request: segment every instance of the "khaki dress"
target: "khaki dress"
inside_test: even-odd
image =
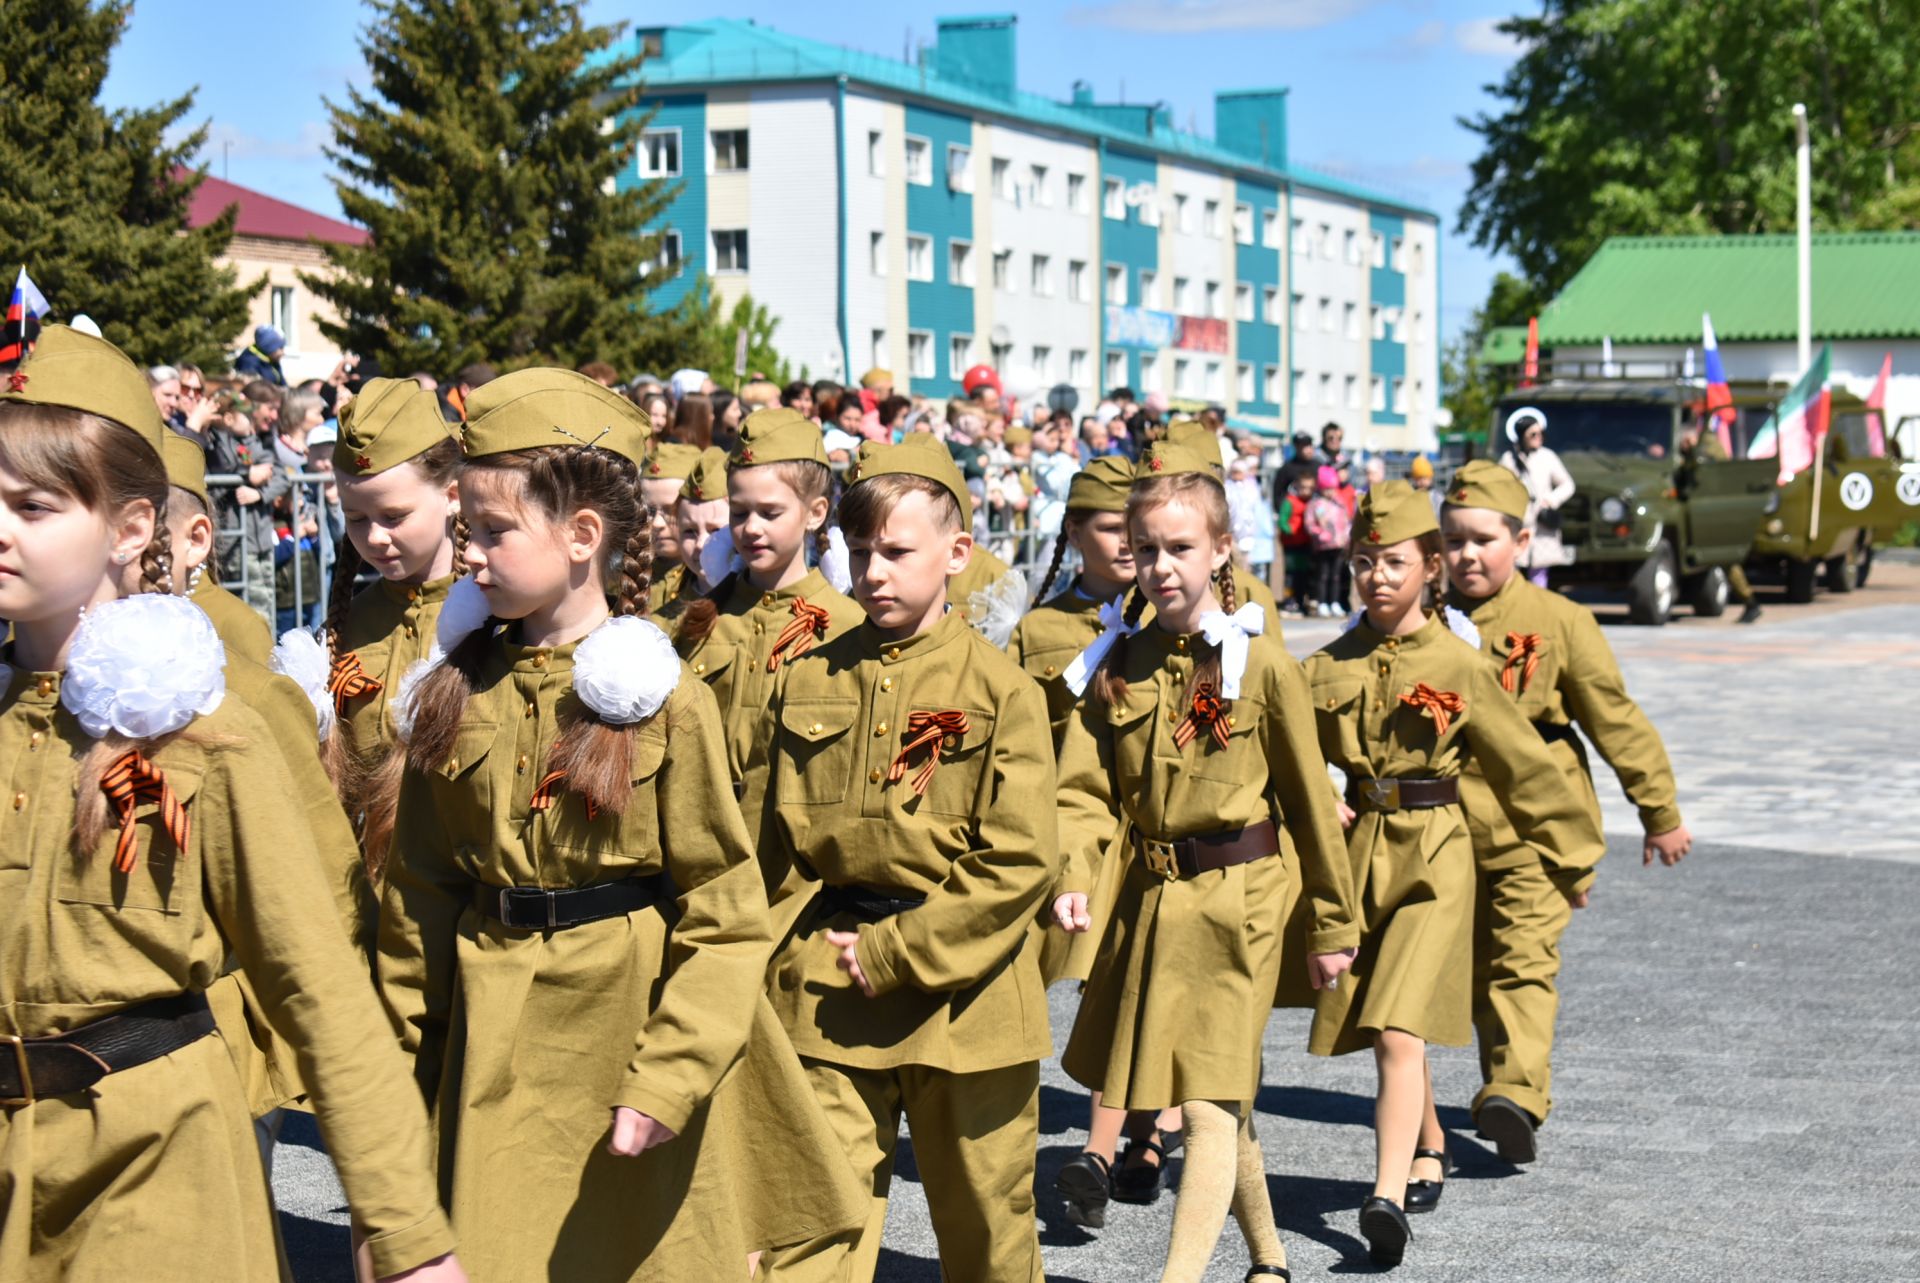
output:
[[[222,587],[212,573],[205,573],[188,596],[213,622],[217,633],[227,648],[256,664],[265,665],[271,656],[275,641],[272,631],[258,612]]]
[[[1069,861],[1062,890],[1088,890],[1096,858],[1122,824],[1155,841],[1240,830],[1279,817],[1296,842],[1315,927],[1303,946],[1312,953],[1334,952],[1354,945],[1359,937],[1334,800],[1312,729],[1306,680],[1298,663],[1265,637],[1252,637],[1240,695],[1226,712],[1225,745],[1204,731],[1181,746],[1175,734],[1193,706],[1189,683],[1205,638],[1150,626],[1128,640],[1119,671],[1128,684],[1125,701],[1110,705],[1089,696],[1071,722],[1061,756],[1061,827]],[[1173,881],[1153,872],[1131,841],[1115,858],[1122,865],[1116,894],[1062,1063],[1068,1073],[1116,1107],[1156,1110],[1188,1100],[1251,1101],[1259,1088],[1261,1041],[1281,961],[1287,870],[1279,854]]]
[[[1375,632],[1364,620],[1307,659],[1320,742],[1328,762],[1353,779],[1456,778],[1469,754],[1482,769],[1517,831],[1551,862],[1593,862],[1603,848],[1598,827],[1579,796],[1569,793],[1544,744],[1502,691],[1495,667],[1433,615],[1411,635],[1392,637]],[[1316,1055],[1338,1055],[1369,1048],[1380,1030],[1398,1029],[1432,1043],[1459,1046],[1471,1040],[1471,934],[1474,888],[1473,847],[1462,808],[1457,805],[1385,812],[1362,807],[1346,837],[1352,883],[1364,930],[1350,977],[1319,995],[1308,1048]],[[1422,689],[1458,700],[1442,731],[1432,709],[1407,703],[1402,696],[1419,697]]]
[[[350,748],[362,762],[372,765],[382,761],[397,741],[390,709],[402,677],[416,661],[426,658],[435,643],[438,618],[457,576],[446,576],[414,587],[380,579],[351,598],[334,661],[337,670],[343,663],[357,663],[358,671],[373,683],[361,693],[339,699],[340,721],[348,731]]]
[[[451,1250],[454,1242],[432,1186],[427,1126],[358,957],[344,937],[322,864],[304,825],[287,823],[286,801],[297,793],[265,723],[234,697],[148,754],[184,806],[190,826],[187,849],[179,851],[161,829],[152,802],[137,807],[135,863],[127,874],[114,870],[114,830],[84,856],[71,851],[78,759],[93,743],[59,702],[61,674],[11,670],[0,681],[0,773],[10,805],[0,809],[0,1031],[27,1038],[68,1031],[144,1001],[210,989],[233,959],[291,1046],[335,1164],[381,1275],[412,1268]],[[245,1093],[225,1046],[210,1036],[148,1063],[107,1076],[88,1091],[0,1109],[0,1278],[23,1283],[72,1279],[269,1280],[278,1277],[274,1225]]]
[[[582,796],[561,790],[545,812],[529,806],[573,695],[573,644],[549,649],[521,646],[499,636],[489,647],[450,758],[431,772],[406,771],[380,925],[379,988],[437,1123],[441,1194],[462,1237],[462,1261],[475,1283],[738,1278],[750,1251],[842,1230],[860,1222],[865,1198],[834,1152],[830,1133],[786,1132],[788,1169],[739,1171],[725,1112],[737,1108],[762,1128],[788,1122],[779,1104],[808,1088],[761,992],[770,944],[765,899],[731,790],[720,719],[712,695],[685,666],[664,708],[633,730],[632,796],[623,813],[588,816]],[[675,902],[553,932],[512,929],[476,909],[478,887],[576,887],[665,871],[679,893]],[[613,1106],[630,1106],[673,1129],[677,1138],[629,1159],[605,1153]],[[745,1196],[765,1186],[778,1197]]]

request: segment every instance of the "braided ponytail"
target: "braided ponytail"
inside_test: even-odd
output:
[[[171,536],[168,524],[167,505],[169,490],[162,487],[155,505],[154,531],[141,555],[141,592],[147,593],[173,594]]]
[[[1124,704],[1128,695],[1128,683],[1122,674],[1127,660],[1132,630],[1137,628],[1147,603],[1144,593],[1136,588],[1128,596],[1122,618],[1129,631],[1120,635],[1099,667],[1092,676],[1089,689],[1097,700],[1110,706]]]
[[[684,659],[708,639],[717,623],[719,606],[732,592],[739,577],[738,572],[728,574],[709,591],[687,604],[674,635],[675,649]]]
[[[1037,606],[1044,601],[1062,566],[1068,545],[1067,524],[1076,519],[1069,515],[1063,522],[1061,531],[1056,535],[1054,549],[1049,566],[1030,605]]]

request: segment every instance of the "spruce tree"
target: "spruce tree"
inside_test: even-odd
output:
[[[641,268],[659,253],[658,237],[645,231],[672,194],[664,183],[613,191],[615,177],[633,156],[642,127],[637,55],[612,51],[619,29],[583,24],[577,3],[548,0],[377,0],[359,43],[371,74],[369,91],[349,90],[344,106],[329,103],[334,140],[327,153],[344,177],[335,181],[345,213],[372,233],[366,246],[326,246],[335,271],[306,282],[335,305],[341,321],[321,328],[346,350],[377,357],[388,372],[423,369],[445,374],[482,359],[502,369],[606,360],[627,373],[692,339],[704,309],[684,307],[657,314],[646,303],[650,281]]]
[[[22,263],[54,309],[54,321],[86,312],[106,336],[141,364],[188,362],[223,370],[246,321],[251,289],[236,289],[233,270],[215,263],[233,236],[233,210],[199,230],[188,228],[188,205],[201,175],[183,171],[205,141],[204,126],[169,146],[165,133],[193,108],[193,93],[147,108],[107,111],[97,99],[131,8],[129,0],[9,0],[4,9],[6,36],[0,43],[0,243],[5,245],[0,289],[8,289]]]

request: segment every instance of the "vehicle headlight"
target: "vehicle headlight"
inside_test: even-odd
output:
[[[1628,515],[1627,503],[1621,498],[1611,496],[1601,500],[1596,511],[1601,520],[1608,524],[1619,524],[1624,522]]]
[[[1781,501],[1780,491],[1776,488],[1770,492],[1763,508],[1763,515],[1771,515],[1777,513],[1780,507]]]

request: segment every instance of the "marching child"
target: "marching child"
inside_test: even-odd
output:
[[[642,492],[652,517],[652,532],[655,555],[655,571],[649,595],[648,615],[657,619],[675,618],[699,594],[688,567],[682,565],[676,520],[676,510],[681,491],[702,456],[699,448],[655,439],[650,444],[650,452],[642,471]]]
[[[1069,867],[1054,905],[1057,924],[1071,933],[1090,928],[1086,902],[1094,859],[1123,824],[1130,846],[1062,1064],[1115,1109],[1182,1107],[1185,1165],[1163,1282],[1200,1280],[1231,1209],[1254,1261],[1247,1277],[1289,1277],[1268,1201],[1264,1163],[1250,1117],[1259,1082],[1261,1037],[1281,961],[1283,866],[1276,808],[1298,848],[1314,919],[1310,962],[1316,985],[1330,984],[1347,966],[1356,936],[1335,806],[1310,728],[1307,686],[1301,667],[1263,633],[1264,614],[1258,604],[1237,605],[1230,565],[1232,535],[1224,488],[1197,455],[1165,441],[1149,447],[1125,514],[1140,595],[1079,662],[1093,671],[1089,697],[1072,718],[1061,754],[1061,823]],[[1153,606],[1152,623],[1139,625],[1145,604]]]
[[[1032,1192],[1038,1135],[1038,1060],[1052,1053],[1035,922],[1058,867],[1053,761],[1043,698],[1037,686],[947,603],[948,579],[964,569],[971,551],[966,484],[946,450],[868,442],[840,507],[855,594],[867,620],[781,667],[772,711],[777,723],[763,839],[794,864],[774,910],[796,921],[770,968],[773,1002],[846,1151],[871,1190],[871,1212],[855,1247],[851,1279],[863,1283],[875,1275],[900,1119],[906,1115],[946,1277],[1011,1283],[1043,1279]]]
[[[1435,1113],[1425,1045],[1465,1045],[1470,1034],[1472,844],[1460,804],[1459,778],[1465,758],[1478,763],[1518,834],[1554,866],[1584,867],[1600,853],[1598,827],[1555,769],[1539,738],[1500,688],[1498,676],[1475,646],[1450,632],[1449,620],[1470,632],[1463,620],[1429,611],[1428,598],[1441,579],[1441,541],[1430,500],[1401,480],[1374,486],[1358,510],[1352,538],[1352,575],[1365,612],[1352,629],[1307,659],[1320,743],[1328,761],[1346,774],[1347,841],[1356,903],[1364,906],[1363,931],[1349,984],[1320,992],[1308,1048],[1319,1056],[1372,1050],[1378,1068],[1375,1187],[1360,1211],[1359,1226],[1376,1264],[1397,1265],[1411,1237],[1406,1212],[1433,1210],[1446,1173],[1445,1137]]]
[[[1165,436],[1167,443],[1183,447],[1201,460],[1210,474],[1225,485],[1228,477],[1220,436],[1202,421],[1190,419],[1177,419],[1169,424]],[[1278,644],[1282,639],[1282,627],[1278,603],[1270,587],[1235,561],[1231,569],[1236,598],[1241,602],[1259,604],[1266,618],[1267,635]]]
[[[725,571],[709,576],[701,555],[711,537],[728,526],[729,519],[726,452],[716,447],[707,447],[690,467],[675,508],[679,559],[687,582],[695,594],[705,594],[716,586]]]
[[[1545,740],[1569,794],[1579,799],[1596,826],[1600,807],[1576,721],[1617,775],[1642,818],[1645,863],[1677,864],[1692,843],[1677,806],[1674,776],[1658,733],[1628,694],[1616,660],[1590,611],[1514,572],[1531,538],[1525,524],[1529,494],[1515,473],[1489,461],[1472,461],[1455,473],[1442,514],[1450,602],[1472,619],[1487,654],[1499,663],[1500,688]],[[1525,1163],[1537,1157],[1536,1129],[1551,1112],[1551,1054],[1558,1004],[1559,940],[1576,908],[1585,907],[1594,876],[1591,866],[1565,861],[1550,866],[1513,831],[1476,759],[1461,773],[1461,792],[1477,865],[1474,923],[1473,1015],[1484,1085],[1472,1104],[1477,1124],[1508,1162]]]
[[[225,689],[226,653],[206,615],[173,592],[164,432],[144,376],[110,343],[50,326],[0,397],[0,606],[14,633],[0,657],[0,776],[13,800],[0,831],[0,880],[15,908],[0,939],[0,1025],[15,1047],[0,1060],[0,1164],[9,1192],[0,1222],[0,1277],[32,1283],[72,1278],[261,1279],[279,1275],[275,1229],[245,1093],[214,1027],[205,992],[233,959],[243,965],[259,1001],[292,1046],[377,1278],[463,1281],[430,1177],[426,1118],[410,1094],[362,967],[333,913],[312,838],[279,811],[294,787],[265,723]],[[142,591],[122,597],[121,578],[136,564]]]

